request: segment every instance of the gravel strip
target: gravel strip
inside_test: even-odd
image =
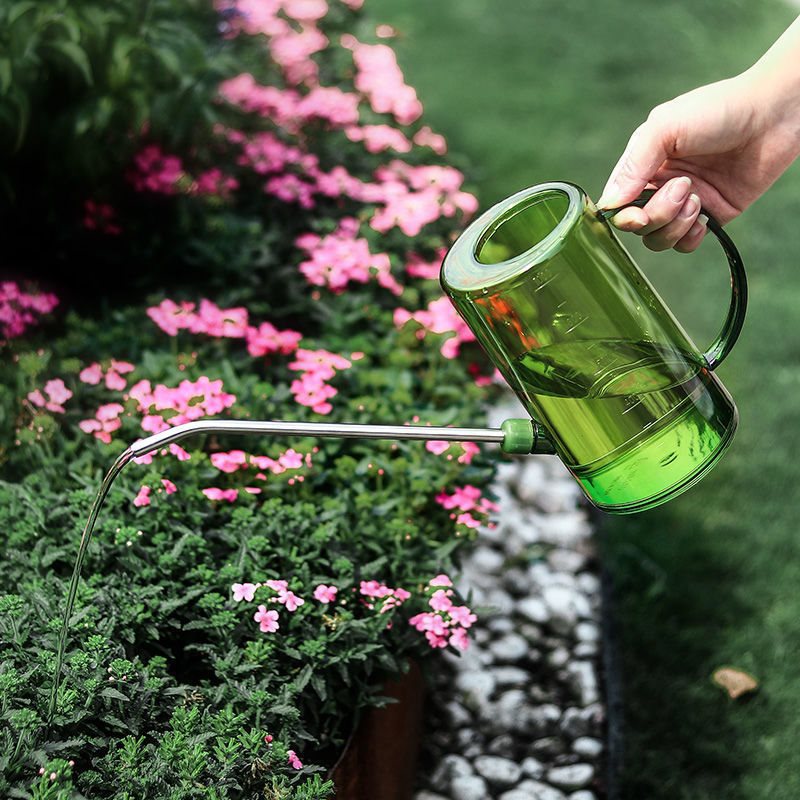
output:
[[[495,529],[481,529],[477,547],[464,563],[460,592],[471,592],[471,605],[479,615],[470,649],[462,655],[442,654],[446,662],[429,697],[427,730],[415,800],[597,800],[601,797],[605,710],[599,671],[600,645],[600,586],[591,530],[578,486],[556,456],[530,456],[501,464],[493,488],[501,508]],[[513,398],[493,411],[489,424],[496,425],[508,417],[526,415]]]

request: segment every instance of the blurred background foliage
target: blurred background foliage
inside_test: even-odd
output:
[[[797,394],[800,387],[800,346],[794,332],[800,302],[798,213],[800,173],[796,165],[744,217],[728,226],[749,268],[751,295],[749,315],[741,341],[719,372],[739,405],[741,420],[736,442],[719,467],[696,488],[661,509],[630,518],[605,519],[604,556],[616,588],[615,622],[621,638],[626,754],[622,796],[628,800],[788,800],[800,797],[800,669],[800,594],[800,549],[798,545],[796,499],[800,475]],[[447,135],[452,149],[470,156],[483,207],[529,184],[556,179],[576,181],[596,198],[630,134],[654,105],[696,86],[733,75],[751,65],[795,17],[792,8],[778,1],[673,0],[656,4],[609,0],[599,5],[542,0],[461,0],[457,3],[410,4],[397,0],[372,0],[368,5],[376,21],[394,24],[400,32],[396,45],[403,68],[418,90],[431,122]],[[632,235],[623,239],[700,347],[711,341],[723,319],[729,288],[723,255],[711,240],[692,256],[648,253]],[[723,664],[736,664],[762,680],[761,692],[749,702],[733,704],[710,682],[711,671]]]

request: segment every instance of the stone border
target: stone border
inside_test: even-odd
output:
[[[475,548],[463,563],[459,588],[479,615],[470,649],[461,656],[444,653],[445,663],[429,696],[428,723],[415,800],[598,800],[605,797],[605,704],[600,668],[603,633],[601,629],[602,588],[589,514],[576,483],[556,457],[530,456],[500,463],[493,489],[501,508],[496,527],[481,529]],[[512,396],[493,409],[489,423],[494,426],[509,417],[526,415]]]

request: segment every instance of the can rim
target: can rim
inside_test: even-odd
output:
[[[560,250],[567,235],[577,222],[585,207],[588,200],[586,193],[577,185],[561,181],[552,181],[534,185],[520,191],[497,203],[473,221],[450,248],[442,264],[440,279],[444,290],[469,291],[489,289],[543,262]],[[528,208],[542,196],[559,192],[567,197],[568,205],[561,219],[545,237],[533,243],[530,247],[508,259],[490,264],[480,261],[478,257],[480,249],[496,231],[512,217]]]

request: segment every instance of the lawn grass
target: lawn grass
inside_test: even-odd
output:
[[[749,316],[741,341],[719,372],[740,406],[741,422],[735,443],[718,468],[697,487],[665,507],[633,517],[608,519],[604,557],[615,580],[625,688],[626,758],[622,797],[630,800],[797,800],[800,795],[800,546],[795,503],[800,475],[800,234],[800,169],[794,166],[756,206],[729,228],[749,268],[751,295]],[[695,85],[731,75],[749,65],[793,19],[789,7],[774,0],[697,0],[656,4],[615,0],[594,4],[546,0],[368,0],[374,21],[394,23],[402,34],[397,46],[404,71],[426,106],[428,121],[448,136],[452,150],[469,157],[483,207],[524,186],[551,179],[575,180],[596,197],[630,133],[653,105]],[[710,343],[726,309],[727,279],[722,253],[709,241],[696,255],[649,254],[640,247],[631,248],[701,347]],[[745,667],[762,681],[762,691],[749,701],[733,703],[709,682],[710,673],[723,663]]]

